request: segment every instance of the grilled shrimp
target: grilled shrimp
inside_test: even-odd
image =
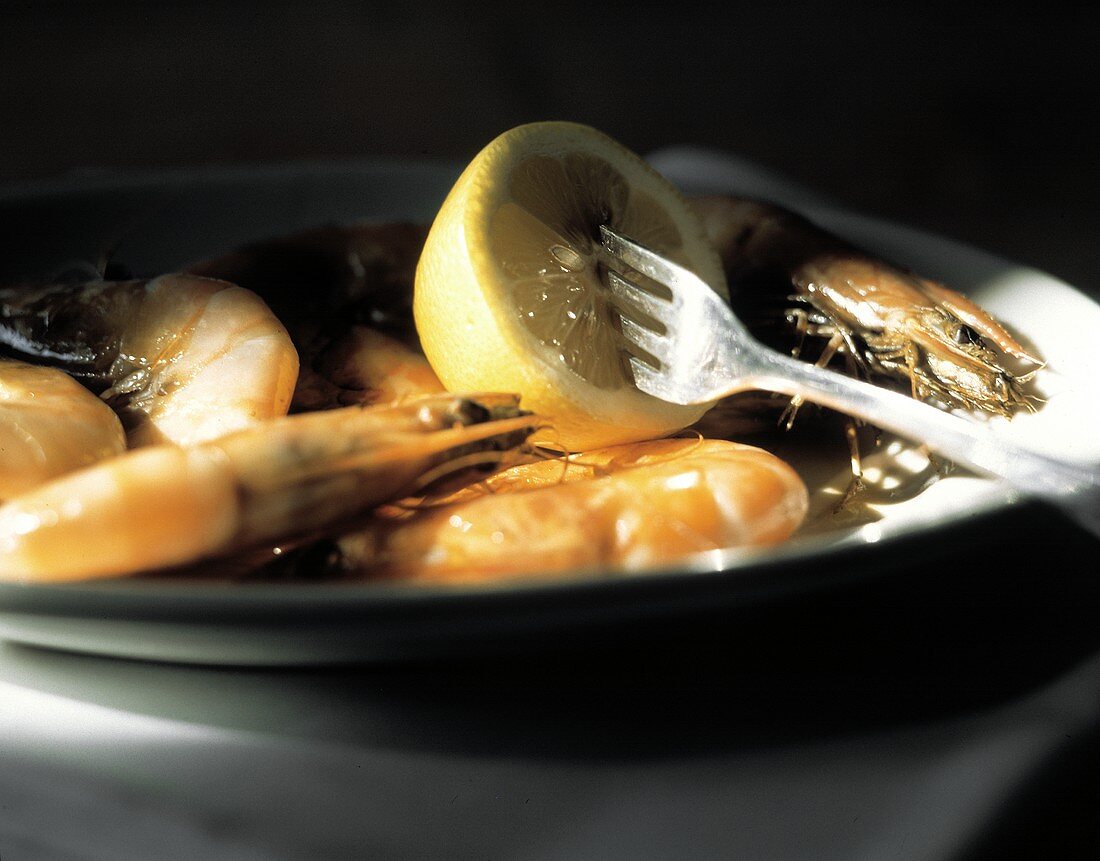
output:
[[[126,449],[125,435],[118,417],[109,407],[61,371],[0,358],[0,501],[16,496],[50,479],[120,453]]]
[[[484,474],[482,466],[498,464],[525,441],[538,422],[518,408],[516,398],[496,395],[473,398],[444,395],[413,401],[398,407],[348,408],[283,417],[190,448],[162,444],[137,450],[52,481],[0,506],[0,580],[23,582],[109,577],[195,562],[327,529],[357,514],[457,472]]]
[[[0,288],[0,351],[31,362],[58,367],[83,382],[119,413],[134,445],[169,442],[185,445],[198,443],[286,413],[297,376],[298,358],[287,332],[264,303],[250,291],[221,281],[184,275],[164,275],[151,280]]]
[[[709,197],[692,200],[724,262],[735,305],[769,302],[760,289],[776,284],[794,305],[785,314],[798,339],[793,351],[798,356],[807,335],[825,339],[817,364],[824,366],[840,355],[851,373],[867,378],[884,378],[905,381],[914,398],[936,401],[948,407],[1006,416],[1034,407],[1023,386],[1042,363],[985,310],[951,289],[893,266],[820,229],[802,217],[772,204],[729,197]],[[1029,373],[1016,374],[1007,367],[1012,360],[1033,366]]]
[[[193,264],[187,271],[226,280],[257,292],[287,327],[301,357],[301,372],[290,411],[326,409],[345,405],[385,403],[405,397],[444,391],[420,350],[412,314],[413,277],[427,231],[426,226],[398,223],[319,228],[248,245],[223,256]],[[398,385],[391,374],[397,365],[407,369]]]
[[[427,582],[477,582],[503,576],[582,570],[603,566],[628,572],[676,562],[692,553],[724,548],[772,545],[792,535],[807,511],[807,490],[790,466],[762,449],[718,440],[674,439],[596,449],[564,462],[552,461],[516,466],[456,495],[449,504],[390,521],[379,518],[368,528],[346,536],[337,542],[344,570],[360,576]]]

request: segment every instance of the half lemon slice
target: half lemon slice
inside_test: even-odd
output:
[[[598,228],[604,223],[694,271],[715,290],[727,296],[721,264],[702,227],[678,191],[637,156],[594,128],[565,122],[542,122],[516,127],[495,139],[473,159],[448,195],[431,228],[416,273],[414,313],[424,352],[443,384],[452,391],[500,391],[520,394],[522,406],[548,419],[553,424],[536,438],[541,443],[572,451],[660,437],[692,424],[709,407],[673,405],[640,392],[634,385],[618,315],[609,290]]]

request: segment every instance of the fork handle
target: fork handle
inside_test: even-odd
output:
[[[968,421],[902,394],[811,365],[782,354],[764,351],[746,381],[756,388],[801,398],[861,419],[873,425],[924,444],[946,458],[984,474],[1003,479],[1024,495],[1044,499],[1060,508],[1092,534],[1100,537],[1100,464],[1075,463],[1055,458],[1004,439],[987,426]]]

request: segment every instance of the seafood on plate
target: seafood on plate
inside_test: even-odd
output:
[[[198,443],[286,414],[298,372],[298,357],[284,326],[254,293],[223,281],[170,273],[150,280],[96,281],[79,284],[22,285],[0,288],[0,353],[63,370],[93,390],[120,415],[133,445],[169,442],[185,445]]]
[[[389,407],[354,407],[278,418],[196,446],[157,445],[135,450],[49,482],[0,505],[0,581],[31,582],[118,576],[222,556],[328,529],[381,504],[408,495],[456,474],[479,478],[518,451],[539,423],[507,396],[459,397],[448,393]]]
[[[290,576],[301,561],[340,577],[430,583],[471,583],[530,574],[637,571],[671,566],[694,553],[772,546],[801,530],[812,499],[803,477],[773,453],[732,440],[699,438],[651,439],[677,432],[707,408],[675,409],[637,391],[623,353],[622,322],[606,293],[598,248],[599,224],[613,222],[698,271],[749,323],[770,305],[794,355],[877,382],[906,385],[913,396],[949,408],[1005,417],[1036,406],[1026,387],[1041,361],[981,307],[945,286],[895,267],[775,205],[730,197],[685,199],[638,158],[596,131],[572,124],[531,124],[499,137],[476,158],[444,202],[435,225],[369,224],[321,228],[260,242],[191,265],[186,272],[139,280],[0,287],[0,356],[62,370],[99,396],[56,383],[69,415],[42,413],[42,471],[18,479],[0,450],[0,577],[3,581],[44,582],[187,570],[213,562],[259,564],[261,576]],[[40,415],[7,392],[35,373],[58,372],[0,359],[0,417]],[[30,418],[0,427],[0,445],[33,447]],[[722,404],[696,428],[735,430]],[[854,491],[861,471],[856,425],[848,423]],[[522,395],[445,393],[440,377],[457,389],[516,391]],[[769,395],[737,399],[755,409],[782,403]],[[122,453],[122,433],[104,403],[121,415],[132,451]],[[788,428],[801,404],[794,399],[783,414]],[[536,444],[575,454],[551,457]]]
[[[807,513],[807,490],[791,466],[763,449],[731,442],[690,438],[662,440],[609,447],[570,457],[514,466],[458,493],[446,504],[395,517],[375,517],[368,528],[351,532],[337,541],[339,564],[345,574],[373,579],[394,579],[424,583],[470,583],[528,574],[544,575],[601,570],[623,573],[670,565],[695,553],[732,548],[762,547],[779,543],[794,533]]]
[[[19,495],[55,477],[123,452],[126,447],[126,437],[117,415],[102,401],[62,371],[0,358],[0,502]]]

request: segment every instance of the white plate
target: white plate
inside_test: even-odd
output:
[[[1005,486],[982,479],[955,474],[908,498],[868,506],[872,515],[844,529],[818,529],[773,551],[710,553],[674,570],[624,578],[612,575],[524,582],[477,588],[416,588],[367,584],[219,584],[140,581],[60,586],[0,586],[0,637],[29,644],[112,655],[186,662],[284,665],[423,657],[470,649],[497,649],[519,637],[602,627],[763,601],[794,590],[819,588],[839,573],[887,576],[892,562],[926,549],[929,537],[966,543],[969,530],[1020,505]],[[250,241],[321,224],[367,218],[429,220],[459,171],[450,165],[368,162],[95,177],[7,189],[0,197],[3,222],[17,226],[0,241],[0,280],[40,274],[72,258],[94,259],[108,246],[139,275],[165,271]],[[948,240],[832,208],[821,198],[733,158],[691,150],[669,150],[650,159],[667,176],[690,193],[731,192],[775,200],[797,208],[830,230],[975,297],[1049,361],[1036,383],[1048,401],[1039,413],[1017,417],[1004,431],[1033,445],[1090,463],[1100,462],[1100,353],[1095,348],[1100,306],[1058,279]],[[819,524],[842,474],[811,478]],[[927,465],[907,452],[878,457],[878,465],[920,471]],[[799,469],[821,470],[821,464],[795,457]]]

